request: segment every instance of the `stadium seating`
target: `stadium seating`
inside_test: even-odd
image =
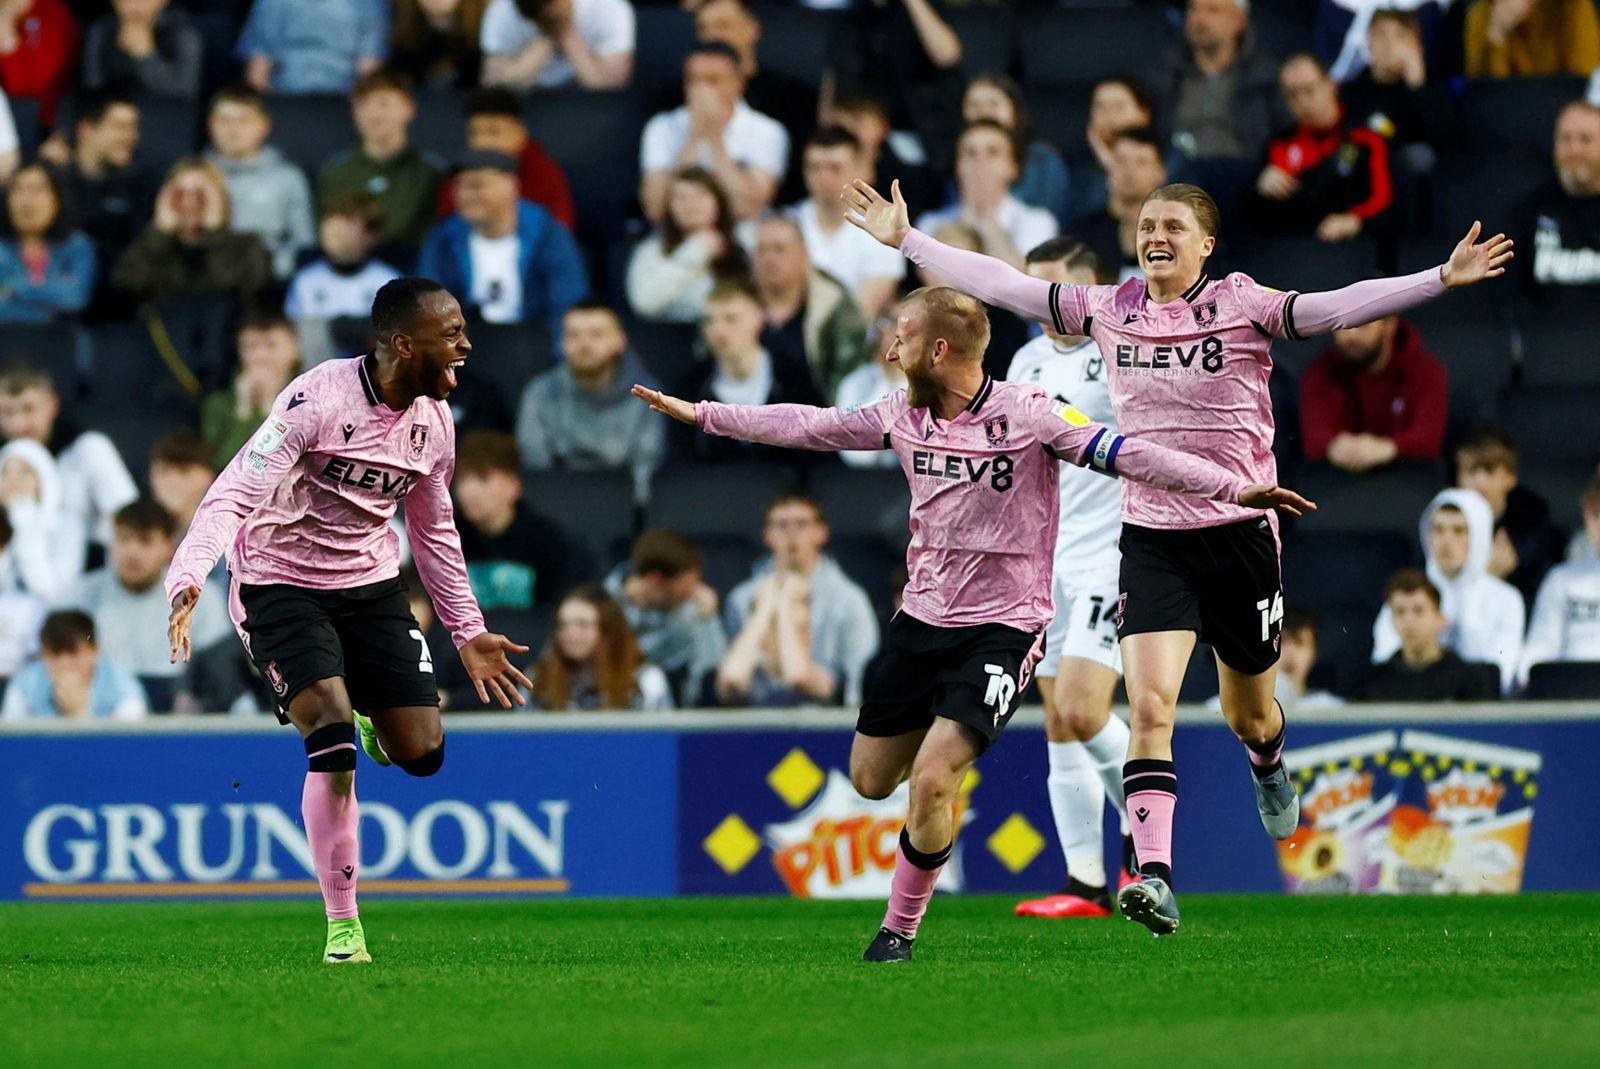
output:
[[[646,513],[648,526],[671,528],[697,540],[714,535],[730,535],[759,539],[768,503],[782,490],[795,485],[794,475],[781,466],[749,463],[727,463],[706,466],[676,465],[663,468],[653,479],[650,503]]]
[[[314,94],[296,95],[272,95],[267,101],[275,132],[274,142],[288,159],[308,173],[314,188],[321,166],[335,155],[358,144],[358,137],[351,114],[349,100],[339,96]]]
[[[638,515],[632,475],[624,471],[604,471],[584,472],[561,469],[524,472],[525,501],[531,509],[554,521],[570,536],[582,544],[593,560],[604,567],[627,556],[632,538],[636,532]]]
[[[1537,453],[1541,460],[1548,462],[1592,463],[1600,454],[1600,419],[1595,418],[1600,409],[1600,388],[1538,387],[1521,389],[1507,398],[1504,415],[1504,424],[1519,439],[1530,454]]]
[[[946,9],[951,26],[961,39],[963,47],[962,69],[969,76],[990,73],[1010,74],[1013,69],[1016,22],[1012,9],[1005,6],[982,5],[964,9]]]
[[[1413,531],[1425,505],[1445,483],[1443,465],[1426,462],[1411,462],[1360,475],[1353,475],[1326,464],[1307,464],[1300,470],[1298,490],[1318,504],[1319,508],[1296,521],[1296,532]]]
[[[549,324],[541,320],[524,323],[474,323],[469,331],[473,347],[471,370],[500,387],[514,407],[528,383],[533,377],[557,363]]]
[[[1481,79],[1468,81],[1461,96],[1461,110],[1472,119],[1467,125],[1472,148],[1480,157],[1548,160],[1551,153],[1552,133],[1557,115],[1565,104],[1584,97],[1585,79],[1568,77],[1519,78]]]
[[[1152,61],[1171,41],[1165,16],[1154,5],[1056,8],[1041,6],[1028,6],[1021,11],[1017,28],[1021,77],[1029,85],[1040,87],[1092,83],[1108,75],[1126,72],[1137,65],[1130,52]]]
[[[1556,700],[1573,699],[1592,700],[1600,691],[1600,662],[1557,662],[1533,665],[1530,671],[1523,697],[1528,700]]]
[[[206,143],[203,108],[197,101],[157,97],[145,97],[140,100],[140,135],[138,151],[139,158],[153,168],[157,175],[164,177],[166,170],[177,160],[198,150]],[[282,148],[299,140],[300,132],[292,128],[285,132],[283,119],[279,119],[275,128],[275,142]]]
[[[1560,527],[1575,530],[1582,527],[1582,517],[1579,502],[1580,495],[1597,471],[1596,460],[1600,460],[1600,454],[1585,460],[1562,462],[1547,459],[1536,449],[1524,452],[1518,480],[1540,495],[1549,505],[1553,521]]]
[[[763,24],[762,38],[758,45],[758,60],[762,68],[814,85],[820,85],[822,72],[825,68],[828,40],[839,17],[836,12],[815,10],[793,3],[764,3],[757,9]]]
[[[908,540],[907,519],[910,497],[904,474],[899,468],[857,468],[841,465],[818,465],[809,472],[808,488],[821,503],[824,515],[834,535],[864,536],[904,543]]]
[[[676,5],[658,5],[642,4],[635,7],[637,47],[631,92],[663,107],[672,107],[682,102],[684,59],[696,41],[694,16]]]

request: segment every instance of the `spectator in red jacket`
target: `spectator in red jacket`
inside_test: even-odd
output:
[[[1304,52],[1287,58],[1280,70],[1280,84],[1286,104],[1298,123],[1291,132],[1268,141],[1267,164],[1257,178],[1254,212],[1256,225],[1265,232],[1314,232],[1323,242],[1345,241],[1358,235],[1391,206],[1392,196],[1388,145],[1383,136],[1373,130],[1348,124],[1337,86],[1316,56]]]
[[[574,204],[566,176],[530,132],[523,119],[521,103],[511,91],[503,88],[484,88],[472,92],[466,102],[467,141],[469,149],[499,153],[516,159],[521,197],[546,208],[554,218],[570,231],[575,227],[576,220]],[[441,185],[440,216],[445,218],[454,211],[453,183],[447,182]]]
[[[1448,403],[1447,374],[1442,364],[1424,349],[1420,332],[1397,317],[1390,316],[1362,326],[1334,331],[1334,345],[1322,353],[1307,369],[1302,382],[1301,405],[1302,437],[1306,459],[1327,462],[1351,472],[1364,472],[1398,460],[1438,459],[1442,454]]]
[[[80,33],[77,23],[62,0],[0,0],[0,85],[11,98],[36,98],[39,102],[41,122],[47,127],[53,125],[58,102],[70,86],[70,78],[77,58]]]

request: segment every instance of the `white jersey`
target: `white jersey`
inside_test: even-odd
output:
[[[1120,558],[1118,547],[1121,525],[1121,482],[1089,468],[1061,464],[1059,525],[1053,565],[1057,574],[1115,571]],[[1058,401],[1068,403],[1094,422],[1116,429],[1107,383],[1107,370],[1099,346],[1090,339],[1070,349],[1061,349],[1048,335],[1041,335],[1017,350],[1007,374],[1008,380],[1035,383]]]
[[[1600,559],[1592,556],[1585,560],[1561,564],[1548,573],[1538,592],[1524,648],[1523,675],[1533,664],[1566,661],[1600,661]]]

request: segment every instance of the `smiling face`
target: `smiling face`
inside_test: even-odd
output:
[[[464,317],[456,298],[442,290],[420,296],[418,310],[412,313],[407,331],[395,334],[395,345],[398,350],[402,338],[408,341],[410,361],[409,390],[417,395],[444,401],[458,383],[457,374],[473,347],[467,337]]]
[[[121,168],[131,163],[139,141],[139,109],[131,103],[119,102],[108,106],[99,122],[83,121],[77,127],[79,148],[84,155],[101,160],[109,166]]]
[[[1185,288],[1200,278],[1206,259],[1215,247],[1215,237],[1204,231],[1189,204],[1179,201],[1153,200],[1145,203],[1140,212],[1136,245],[1138,261],[1147,279],[1153,282],[1183,282]]]

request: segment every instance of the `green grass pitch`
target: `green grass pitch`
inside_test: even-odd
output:
[[[751,899],[636,901],[367,901],[363,913],[374,965],[323,967],[317,903],[16,904],[0,907],[0,1062],[10,1066],[421,1066],[474,1069],[479,1066],[890,1067],[1110,1066],[1439,1066],[1600,1064],[1600,894],[1467,899],[1184,897],[1184,929],[1160,941],[1125,921],[1025,921],[1010,916],[1011,899],[937,897],[911,965],[867,966],[858,960],[882,913],[880,904]]]

